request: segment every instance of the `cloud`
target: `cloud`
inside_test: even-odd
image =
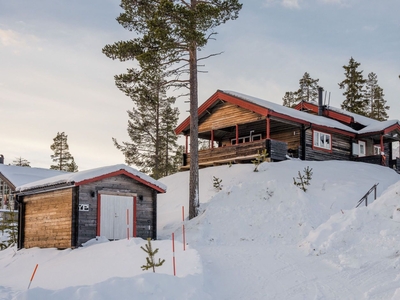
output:
[[[270,6],[278,4],[282,5],[283,7],[290,8],[300,8],[299,1],[301,0],[265,0],[265,4],[266,6]]]
[[[12,46],[18,46],[23,44],[22,40],[18,33],[17,33],[14,31],[10,30],[6,30],[0,29],[0,45],[7,46],[5,47]]]

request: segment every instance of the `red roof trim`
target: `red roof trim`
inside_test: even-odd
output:
[[[123,169],[116,171],[106,174],[77,182],[75,182],[75,186],[78,186],[90,183],[101,180],[107,178],[113,177],[119,175],[124,175],[133,179],[147,186],[152,188],[158,192],[163,193],[167,192],[165,190],[149,182],[137,176],[130,173]]]
[[[345,114],[333,111],[328,108],[325,108],[323,112],[324,116],[340,121],[344,122],[348,124],[354,123],[354,118]],[[299,110],[303,108],[310,110],[315,113],[318,113],[318,105],[312,103],[306,102],[301,103],[301,102],[295,106],[294,109]]]
[[[384,134],[386,134],[394,130],[400,130],[400,126],[399,124],[395,124],[388,127],[389,128],[384,129]]]
[[[253,111],[263,116],[267,116],[269,112],[268,109],[240,98],[232,96],[222,92],[219,90],[215,93],[206,101],[198,108],[198,113],[199,117],[212,105],[219,100],[225,101],[236,105],[245,109]],[[175,134],[179,134],[183,132],[190,124],[190,115],[175,129]]]

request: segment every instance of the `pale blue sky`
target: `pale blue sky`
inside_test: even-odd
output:
[[[127,110],[131,108],[131,101],[115,87],[113,76],[122,72],[133,63],[114,62],[100,52],[104,45],[133,37],[133,33],[122,28],[115,20],[120,11],[118,0],[43,0],[39,1],[19,0],[0,0],[0,110],[3,126],[0,142],[0,153],[4,155],[7,163],[20,156],[29,160],[32,166],[48,168],[52,163],[50,145],[58,132],[64,131],[68,136],[70,150],[80,170],[124,162],[124,156],[113,146],[111,138],[115,137],[120,141],[126,140]],[[391,119],[400,119],[400,107],[398,103],[400,91],[400,0],[249,0],[243,1],[243,8],[238,19],[218,27],[217,41],[212,41],[198,55],[224,51],[222,55],[204,61],[207,74],[200,74],[199,90],[200,102],[204,101],[218,89],[232,90],[278,103],[282,103],[284,92],[297,90],[299,80],[305,72],[309,72],[311,77],[320,79],[319,83],[331,94],[331,105],[339,107],[344,98],[337,84],[344,79],[342,66],[347,64],[351,56],[360,63],[365,78],[371,72],[375,72],[391,107],[389,114]],[[188,106],[182,98],[176,102],[181,110],[181,120],[187,117]]]

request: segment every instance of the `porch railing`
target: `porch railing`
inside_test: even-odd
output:
[[[278,160],[284,160],[287,153],[287,143],[273,140],[267,140],[263,140],[255,141],[236,145],[232,145],[202,150],[199,150],[198,154],[199,166],[228,163],[231,162],[250,161],[256,157],[258,153],[266,149],[271,159]],[[184,166],[190,166],[190,153],[184,154]]]

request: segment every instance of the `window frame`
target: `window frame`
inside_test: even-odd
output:
[[[313,148],[326,151],[332,151],[332,135],[328,133],[316,130],[313,130],[312,137],[313,141],[312,142]],[[329,137],[329,141],[330,142],[326,143],[326,138],[324,138],[325,143],[323,143],[327,145],[321,145],[321,135],[323,136],[327,136]]]

